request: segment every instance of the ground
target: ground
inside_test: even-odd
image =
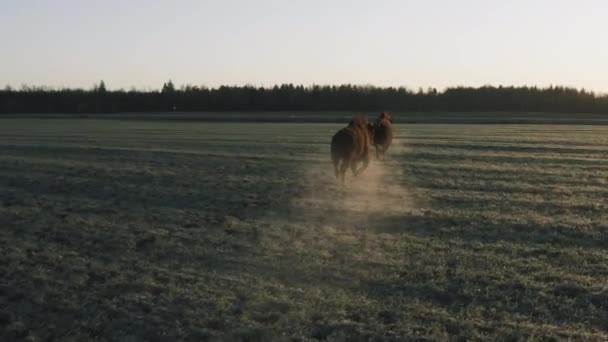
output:
[[[396,125],[396,139],[384,162],[373,161],[369,169],[356,180],[349,174],[344,188],[335,181],[329,155],[329,140],[341,124],[259,124],[71,119],[2,119],[0,127],[0,340],[60,341],[353,340],[608,340],[608,126],[522,125]]]

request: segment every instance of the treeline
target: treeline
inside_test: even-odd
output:
[[[406,88],[361,86],[347,84],[338,86],[308,86],[285,84],[272,87],[237,86],[222,86],[215,88],[192,86],[175,87],[171,81],[164,84],[161,90],[144,91],[140,90],[107,90],[103,81],[90,90],[78,89],[54,89],[42,87],[23,87],[18,90],[7,87],[0,91],[0,113],[101,113],[134,112],[201,111],[377,111],[381,110],[400,111],[456,111],[461,112],[496,111],[590,113],[608,113],[608,96],[568,87],[552,86],[547,88],[529,87],[454,87],[439,91],[433,88],[414,91]]]

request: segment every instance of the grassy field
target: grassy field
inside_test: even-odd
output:
[[[460,125],[397,125],[397,140],[383,163],[374,161],[367,172],[344,188],[337,187],[329,160],[329,141],[339,124],[229,124],[193,122],[2,119],[0,127],[0,340],[79,341],[334,340],[608,340],[608,127],[594,126]]]

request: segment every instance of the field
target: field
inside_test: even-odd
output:
[[[397,138],[384,162],[374,161],[365,173],[342,188],[336,184],[329,158],[329,140],[340,124],[212,123],[182,121],[64,119],[1,119],[0,128],[0,340],[60,341],[353,340],[608,340],[608,126],[397,124]]]

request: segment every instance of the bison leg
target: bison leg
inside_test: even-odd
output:
[[[333,161],[335,176],[337,178],[339,178],[339,170],[338,163],[339,165],[339,160],[335,160]]]
[[[369,156],[363,160],[363,165],[357,170],[355,172],[353,168],[353,171],[356,177],[357,176],[359,175],[368,167],[370,160]]]
[[[340,172],[340,179],[342,184],[346,183],[345,182],[345,175],[349,166],[350,163],[351,165],[351,161],[349,160],[343,160],[341,164],[339,174]]]
[[[357,172],[356,168],[357,166],[357,162],[356,160],[352,160],[350,164],[350,166],[353,176],[357,176]]]
[[[384,156],[389,147],[389,145],[387,144],[383,146],[382,149],[382,154],[384,160]]]

